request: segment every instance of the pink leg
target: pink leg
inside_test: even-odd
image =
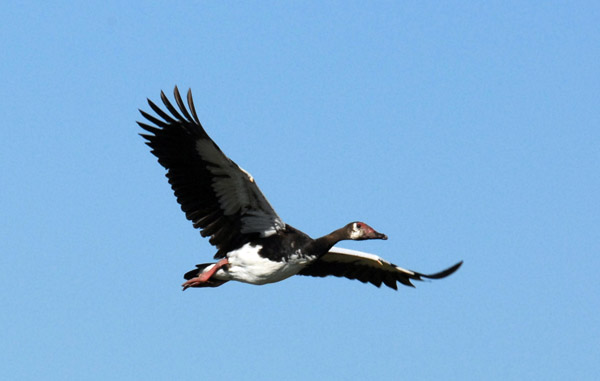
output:
[[[197,277],[191,279],[182,284],[184,292],[187,288],[197,286],[202,283],[208,282],[209,280],[214,274],[220,268],[229,264],[228,259],[224,258],[217,262],[214,267],[210,270],[206,272],[201,274]]]

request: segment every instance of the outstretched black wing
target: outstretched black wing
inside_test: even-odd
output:
[[[221,258],[229,251],[239,247],[254,237],[260,236],[267,237],[286,227],[264,196],[251,175],[228,158],[207,134],[200,123],[195,110],[190,89],[187,95],[188,110],[175,86],[174,95],[179,111],[169,101],[161,90],[161,98],[168,112],[164,111],[148,99],[148,104],[159,117],[155,117],[141,110],[141,114],[151,124],[137,123],[150,134],[141,134],[161,165],[166,168],[168,180],[183,211],[196,228],[200,228],[202,237],[210,236],[210,243],[219,248],[214,258]]]
[[[440,279],[448,276],[455,272],[462,264],[462,261],[447,269],[437,273],[428,275],[401,268],[375,255],[341,248],[333,247],[329,252],[321,257],[298,273],[300,275],[323,277],[330,275],[340,277],[345,277],[351,279],[356,279],[364,283],[368,282],[380,288],[382,283],[391,288],[397,290],[397,281],[407,286],[414,287],[410,280],[416,280],[420,281],[424,278],[433,279]]]

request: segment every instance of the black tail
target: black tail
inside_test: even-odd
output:
[[[204,264],[200,264],[196,265],[196,269],[191,270],[184,274],[184,279],[188,280],[192,279],[200,275],[204,270],[207,267],[215,263],[206,263]],[[206,287],[217,287],[227,282],[228,281],[215,280],[211,278],[207,282],[197,285],[191,287],[197,288]]]
[[[197,268],[188,272],[184,274],[184,278],[187,280],[189,280],[195,277],[199,276],[200,273],[207,267],[213,263],[207,263],[205,264],[200,264],[196,265]]]

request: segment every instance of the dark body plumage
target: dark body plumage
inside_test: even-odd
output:
[[[460,267],[461,262],[437,274],[426,275],[400,268],[375,255],[333,247],[340,240],[388,239],[363,222],[353,222],[325,236],[315,239],[284,223],[261,192],[252,176],[227,157],[207,134],[199,121],[193,103],[191,91],[187,94],[188,111],[176,87],[174,92],[177,110],[161,91],[161,98],[169,114],[148,100],[149,105],[159,118],[140,110],[143,116],[153,125],[137,122],[149,134],[142,134],[161,165],[167,169],[167,178],[185,215],[209,242],[218,249],[214,256],[220,262],[198,265],[196,269],[186,273],[184,287],[216,287],[230,280],[235,280],[255,284],[262,284],[276,282],[293,275],[305,275],[321,277],[332,275],[371,283],[379,287],[382,283],[396,290],[396,282],[411,286],[410,280],[420,280],[424,278],[439,279],[449,275]]]

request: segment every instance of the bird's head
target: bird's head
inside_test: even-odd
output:
[[[353,240],[359,240],[378,239],[387,240],[387,236],[374,230],[373,228],[366,224],[362,222],[352,222],[346,226],[346,230],[348,239]]]

